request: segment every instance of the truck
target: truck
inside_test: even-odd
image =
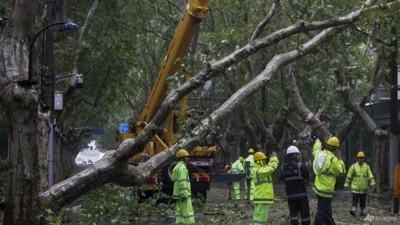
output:
[[[177,27],[149,96],[147,102],[144,106],[139,121],[126,123],[127,128],[119,131],[116,137],[119,142],[121,142],[128,138],[135,138],[140,134],[144,127],[148,125],[160,107],[167,94],[167,77],[175,75],[179,68],[180,63],[176,63],[182,58],[186,56],[192,39],[196,31],[196,27],[205,16],[209,8],[209,0],[188,0],[184,11]],[[203,146],[197,146],[193,149],[187,149],[190,155],[190,163],[188,166],[189,174],[191,174],[192,194],[197,197],[198,193],[206,199],[207,192],[210,188],[211,177],[210,176],[210,169],[214,164],[216,148],[213,138],[210,135],[206,140]],[[174,135],[183,128],[177,123],[179,118],[184,119],[191,114],[189,113],[187,107],[189,100],[189,96],[185,96],[182,100],[179,111],[171,111],[167,120],[167,124],[144,148],[142,152],[134,156],[130,160],[134,165],[145,161],[158,153],[173,146],[178,141]],[[157,183],[162,183],[161,191],[168,195],[172,195],[173,185],[170,178],[176,162],[165,167],[148,179],[144,185],[144,192],[146,196],[152,196]],[[185,80],[189,79],[190,75],[186,75]]]

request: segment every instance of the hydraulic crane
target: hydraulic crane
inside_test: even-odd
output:
[[[117,133],[117,139],[121,142],[128,138],[135,138],[152,119],[160,107],[167,94],[167,78],[174,75],[178,71],[180,64],[179,59],[186,56],[197,25],[204,18],[209,7],[209,0],[188,0],[186,6],[162,64],[148,99],[141,114],[139,121],[133,123],[129,123],[128,133]],[[135,162],[142,162],[156,154],[174,145],[177,141],[174,134],[180,130],[177,121],[178,117],[184,118],[190,114],[187,112],[188,96],[185,96],[182,101],[180,111],[173,111],[169,113],[167,127],[162,130],[159,134],[154,136],[152,141],[147,144],[142,153],[135,155],[131,160]],[[210,181],[209,168],[213,165],[215,155],[216,147],[211,144],[205,144],[206,147],[198,146],[193,149],[188,149],[191,156],[192,172],[192,182],[199,182],[192,186],[194,191],[206,196]],[[172,194],[172,184],[169,178],[169,171],[174,167],[170,164],[161,171],[148,180],[146,187],[147,191],[152,191],[154,182],[161,180],[163,181],[163,193]],[[190,79],[187,75],[185,79]]]

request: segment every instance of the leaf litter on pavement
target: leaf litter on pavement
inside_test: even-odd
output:
[[[107,201],[102,204],[112,204],[113,207],[105,206],[99,207],[98,202],[96,208],[96,214],[87,210],[79,210],[85,212],[86,219],[80,219],[80,221],[86,221],[90,224],[102,225],[111,224],[128,224],[159,225],[174,224],[175,218],[175,205],[169,201],[160,201],[152,198],[140,203],[136,202],[133,206],[129,206],[129,201],[123,202],[120,198],[118,204]],[[209,191],[206,204],[201,199],[193,198],[193,207],[195,214],[196,224],[218,225],[229,224],[243,225],[252,224],[253,218],[253,204],[245,200],[238,200],[228,199],[229,192],[227,188],[214,187]],[[387,199],[385,200],[372,197],[367,201],[367,207],[365,211],[366,216],[359,216],[359,210],[356,217],[351,216],[349,212],[351,204],[351,193],[343,191],[338,191],[332,202],[333,217],[338,225],[378,225],[399,224],[400,219],[399,215],[392,215],[391,210],[392,202]],[[269,208],[269,214],[267,224],[280,225],[290,225],[290,220],[288,206],[283,186],[275,185],[275,201]],[[317,207],[317,200],[315,194],[309,190],[309,201],[311,218],[313,219],[315,215]],[[84,224],[69,218],[65,224]],[[101,214],[101,219],[96,218]],[[115,190],[109,193],[115,194]],[[113,214],[111,209],[116,210]],[[104,209],[108,210],[105,212],[101,211]],[[73,207],[79,207],[83,207],[79,205]],[[231,196],[234,195],[232,190]]]

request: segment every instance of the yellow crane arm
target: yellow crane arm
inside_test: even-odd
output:
[[[166,97],[167,89],[167,85],[166,81],[167,77],[176,73],[181,63],[175,63],[176,60],[186,55],[195,30],[196,24],[200,22],[207,12],[209,4],[209,0],[188,0],[185,10],[179,23],[169,47],[156,80],[154,84],[150,95],[140,117],[140,121],[143,122],[149,123],[158,110],[162,102]]]

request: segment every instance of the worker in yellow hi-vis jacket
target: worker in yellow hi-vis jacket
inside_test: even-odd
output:
[[[346,171],[344,162],[341,160],[341,156],[339,148],[340,147],[340,143],[338,138],[333,136],[334,137],[329,138],[326,144],[328,149],[322,150],[322,144],[318,139],[314,145],[313,152],[314,158],[313,165],[313,169],[316,175],[313,189],[317,196],[318,200],[317,212],[315,216],[314,225],[334,225],[336,224],[332,216],[332,208],[331,203],[334,192],[334,189],[336,181],[336,177],[339,176],[345,175]]]
[[[353,216],[357,215],[356,214],[356,208],[359,201],[361,211],[359,216],[365,216],[364,210],[366,206],[366,195],[369,189],[375,189],[375,183],[374,178],[369,166],[364,162],[365,155],[361,150],[357,155],[357,162],[352,165],[348,171],[345,184],[345,188],[348,188],[351,182],[351,187],[353,198],[352,204],[352,208],[349,213]]]
[[[269,205],[273,203],[274,196],[273,183],[271,175],[277,169],[279,161],[274,151],[271,155],[270,162],[266,166],[265,161],[266,157],[267,158],[265,154],[261,152],[257,152],[254,156],[255,165],[252,169],[252,178],[255,185],[253,203],[254,201],[254,208],[253,225],[262,225],[266,224],[268,216]]]
[[[189,154],[185,149],[180,149],[176,155],[179,161],[173,170],[171,179],[174,183],[173,190],[173,198],[176,199],[176,224],[195,224],[194,213],[192,208],[191,193],[191,187],[189,174],[187,168],[187,163],[189,162],[188,158]]]
[[[233,163],[231,168],[228,172],[228,173],[235,174],[244,174],[244,168],[243,164],[244,158],[242,157],[238,157],[238,160]],[[235,194],[235,198],[236,200],[240,200],[241,199],[240,192],[240,187],[241,181],[237,182],[232,182]]]

